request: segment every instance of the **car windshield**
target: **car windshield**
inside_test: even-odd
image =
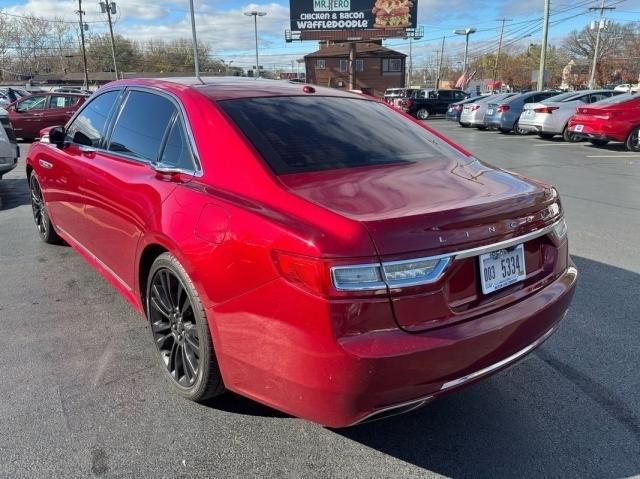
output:
[[[599,105],[608,104],[618,104],[633,100],[640,98],[640,95],[636,92],[632,92],[628,93],[622,94],[610,97],[599,101],[594,103]]]
[[[326,97],[270,97],[264,98],[229,100],[218,102],[222,108],[240,128],[276,174],[298,173],[334,169],[407,163],[461,155],[445,142],[439,140],[425,129],[381,103],[361,99]]]

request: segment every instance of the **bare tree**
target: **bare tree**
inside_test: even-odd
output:
[[[603,85],[610,80],[619,63],[619,59],[625,55],[625,38],[635,35],[631,25],[625,25],[615,22],[607,22],[606,28],[601,29],[596,74],[597,83]],[[569,33],[563,43],[564,48],[568,55],[578,63],[589,65],[593,60],[598,26],[596,21],[596,29],[592,29],[588,26],[579,31],[575,30]]]

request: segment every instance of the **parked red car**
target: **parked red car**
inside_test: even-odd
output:
[[[336,428],[411,409],[513,364],[548,338],[565,314],[572,298],[577,272],[569,257],[566,226],[558,193],[551,186],[491,167],[429,128],[373,98],[305,85],[254,79],[211,79],[202,84],[192,79],[122,80],[105,86],[66,125],[42,133],[52,143],[34,143],[26,160],[34,217],[41,238],[48,243],[65,240],[93,265],[149,320],[160,364],[176,391],[191,400],[203,400],[229,389],[286,412]]]
[[[6,108],[17,137],[27,140],[31,140],[37,138],[43,128],[63,124],[67,122],[85,101],[88,96],[81,94],[55,93],[34,94],[17,100]]]
[[[611,97],[585,107],[579,107],[575,115],[569,120],[568,127],[569,131],[574,133],[578,136],[588,139],[593,145],[602,146],[612,141],[624,142],[627,149],[636,152],[640,151],[640,93],[634,92]]]

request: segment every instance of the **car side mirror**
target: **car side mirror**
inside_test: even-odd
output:
[[[93,147],[93,143],[91,139],[87,135],[80,131],[78,131],[74,134],[73,138],[73,142],[80,145],[89,147]]]
[[[61,149],[64,148],[66,137],[66,133],[64,127],[60,126],[52,128],[49,132],[49,139],[50,143],[55,144],[57,148]]]

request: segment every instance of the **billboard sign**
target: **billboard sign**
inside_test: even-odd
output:
[[[417,0],[290,0],[290,19],[292,31],[362,30],[369,29],[396,29],[415,28],[417,24]]]

